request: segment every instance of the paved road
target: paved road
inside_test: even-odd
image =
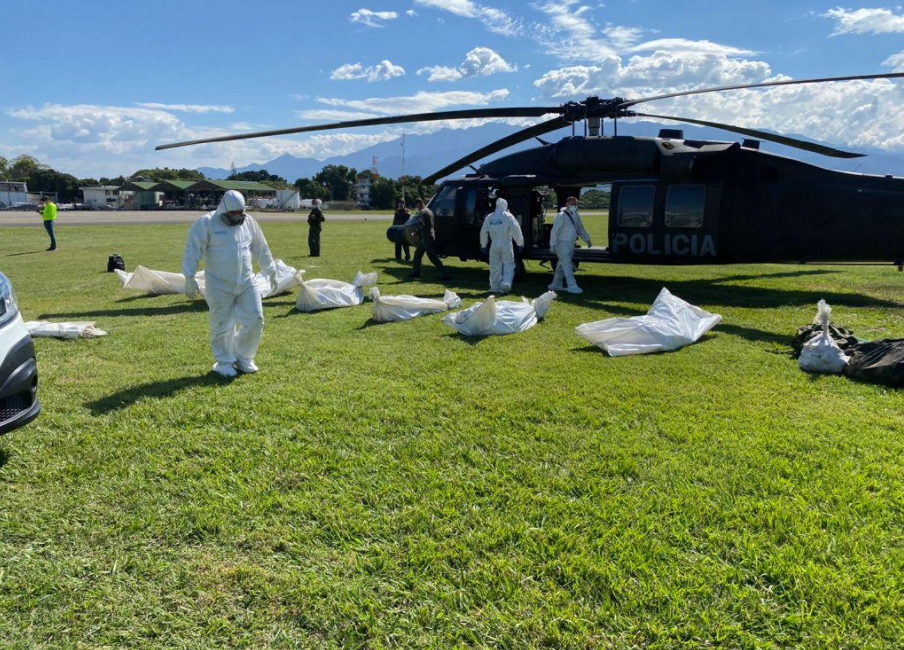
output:
[[[58,225],[117,225],[174,224],[191,223],[204,213],[198,211],[66,211],[58,213]],[[34,212],[0,211],[0,227],[41,226],[41,218]],[[392,214],[376,212],[365,214],[344,214],[336,212],[327,212],[328,221],[356,221],[363,220],[386,221],[391,220]],[[276,221],[305,222],[307,213],[283,213],[251,212],[260,221]]]

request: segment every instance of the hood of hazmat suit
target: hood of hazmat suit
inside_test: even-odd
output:
[[[229,190],[224,195],[216,211],[227,225],[232,226],[237,226],[242,224],[247,216],[245,213],[245,201],[243,196],[240,192],[233,190]],[[240,216],[234,216],[229,213],[235,213],[240,212]]]
[[[227,191],[217,209],[202,216],[190,227],[181,269],[186,278],[195,276],[199,263],[204,260],[207,289],[220,290],[236,293],[251,285],[255,276],[252,264],[252,257],[266,274],[273,268],[274,261],[268,244],[260,227],[254,218],[247,214],[238,225],[227,225],[222,217],[229,211],[244,210],[245,202],[239,191]]]

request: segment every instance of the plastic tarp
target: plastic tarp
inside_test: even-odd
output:
[[[352,283],[326,279],[316,279],[308,281],[303,280],[304,271],[300,271],[296,274],[300,287],[296,302],[296,309],[302,312],[310,312],[329,309],[355,306],[362,304],[364,300],[364,294],[363,287],[377,283],[377,273],[373,272],[365,274],[359,271]]]
[[[184,294],[185,279],[183,274],[152,270],[140,265],[131,273],[116,269],[115,272],[121,281],[123,288],[139,291],[153,295]],[[260,291],[263,298],[267,298],[282,294],[287,292],[299,284],[298,271],[293,267],[286,265],[282,260],[276,259],[274,263],[277,273],[277,287],[272,287],[266,273],[260,271],[254,278],[254,283]],[[204,272],[200,271],[195,277],[202,297],[205,296],[205,283]]]
[[[503,300],[497,302],[494,296],[463,311],[448,314],[441,320],[464,336],[507,335],[526,331],[536,325],[539,320],[543,320],[557,294],[549,290],[536,299],[529,302],[524,296],[520,302]]]
[[[809,372],[838,374],[843,372],[848,364],[849,359],[834,340],[830,331],[831,307],[823,300],[819,300],[815,323],[820,327],[820,332],[804,343],[798,362],[800,369]]]
[[[723,320],[720,315],[710,313],[675,296],[663,288],[646,315],[629,318],[612,318],[581,325],[576,328],[577,333],[592,344],[599,347],[614,357],[676,350],[695,342]]]
[[[898,387],[904,387],[904,339],[885,339],[869,342],[858,343],[847,350],[850,360],[844,371],[847,376],[859,380],[885,384]]]
[[[375,322],[389,322],[409,320],[421,316],[438,313],[461,307],[462,302],[458,295],[453,292],[447,290],[441,300],[422,298],[409,295],[389,296],[382,296],[378,288],[374,287],[370,289],[369,295],[373,303],[372,317]]]
[[[179,294],[184,293],[185,279],[184,274],[152,270],[139,264],[131,274],[118,269],[114,269],[121,282],[123,288],[143,292],[148,294],[157,295]],[[204,281],[203,272],[196,274],[196,279],[203,295],[204,289]]]
[[[64,339],[95,338],[106,336],[106,332],[95,327],[94,322],[71,322],[55,323],[47,321],[29,321],[24,324],[32,337],[43,337]]]

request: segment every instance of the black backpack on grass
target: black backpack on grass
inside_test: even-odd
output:
[[[113,254],[108,257],[107,272],[113,272],[117,269],[120,270],[125,271],[125,266],[123,258],[118,254]]]

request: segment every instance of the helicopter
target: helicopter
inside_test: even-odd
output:
[[[768,87],[904,77],[904,72],[777,81],[686,90],[635,99],[590,97],[556,106],[468,109],[372,118],[215,137],[157,146],[157,150],[203,143],[368,126],[457,119],[555,116],[498,140],[451,163],[424,179],[428,185],[468,166],[474,173],[444,181],[428,204],[435,216],[436,248],[441,256],[481,260],[479,230],[496,197],[504,196],[522,228],[526,245],[516,261],[516,279],[524,275],[524,260],[557,261],[548,241],[551,228],[546,211],[547,192],[553,190],[560,210],[569,196],[579,196],[582,188],[611,184],[607,247],[576,248],[573,263],[721,264],[763,262],[882,262],[904,267],[904,178],[830,170],[759,149],[763,140],[835,158],[858,158],[860,154],[770,132],[691,118],[637,112],[637,105],[678,97]],[[742,142],[687,140],[680,129],[662,129],[657,137],[618,136],[618,120],[642,117],[710,127],[746,136]],[[412,227],[393,226],[386,232],[390,241],[418,243]],[[540,145],[512,153],[475,167],[473,163],[535,138]],[[571,125],[573,135],[552,143],[540,136]],[[605,119],[613,121],[613,136],[600,133]],[[574,135],[574,124],[584,122],[586,135]]]

